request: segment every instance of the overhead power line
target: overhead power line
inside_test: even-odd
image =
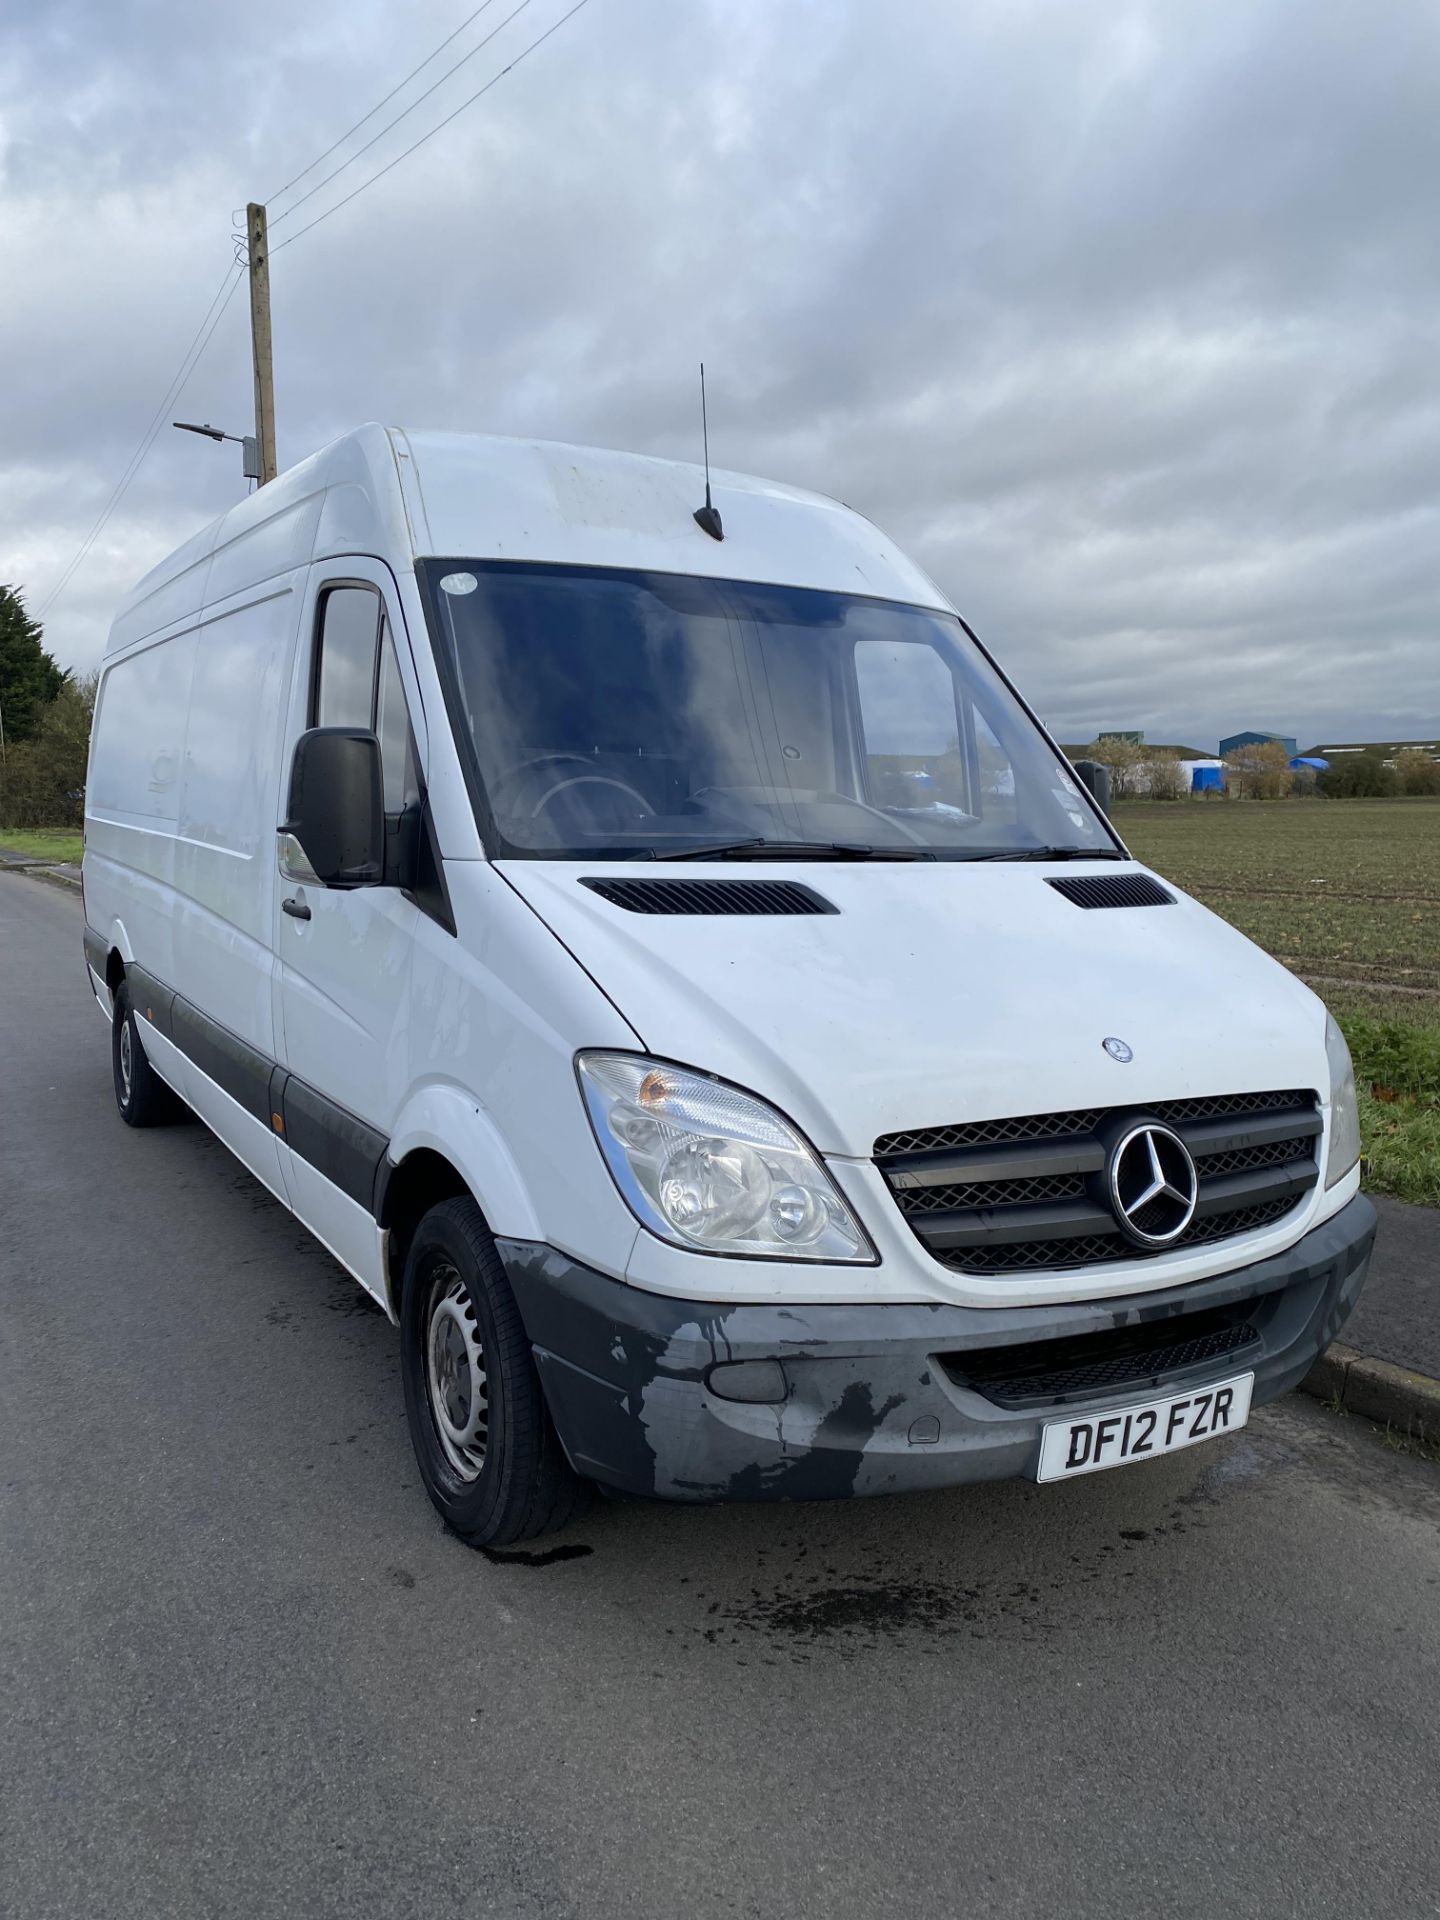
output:
[[[225,276],[121,476],[77,550],[37,611],[42,617],[66,589],[108,523],[142,465],[165,420],[206,349],[246,269],[246,254],[241,252]],[[430,129],[354,189],[268,251],[273,254],[310,231],[377,182],[479,100],[587,5],[589,0],[574,0],[574,4],[507,64]],[[278,225],[376,143],[503,30],[533,0],[520,0],[503,21],[447,70],[413,102],[275,220]],[[281,195],[310,173],[364,125],[494,1],[484,0],[446,39],[351,128],[281,189]]]
[[[268,196],[267,205],[276,202],[332,154],[394,98],[427,66],[490,6],[495,0],[482,0],[481,4],[385,95],[329,146],[295,176]],[[457,70],[453,66],[447,72]]]
[[[519,4],[471,49],[442,73],[431,85],[381,129],[275,218],[274,225],[278,226],[368,151],[405,118],[412,113],[456,72],[494,39],[511,21],[532,4],[534,0],[519,0]]]
[[[588,0],[575,0],[575,4],[488,81],[463,101],[439,122],[375,173],[304,226],[288,235],[271,249],[272,255],[306,234],[382,178],[487,93],[588,4]],[[521,0],[521,5],[487,37],[492,38],[532,0]],[[289,211],[294,212],[301,202],[296,202]]]
[[[137,474],[175,401],[180,395],[209,342],[244,273],[243,263],[235,262],[228,270],[135,450],[108,499],[69,563],[36,612],[42,618],[74,577]]]

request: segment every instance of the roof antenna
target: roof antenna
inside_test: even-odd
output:
[[[705,504],[692,515],[696,523],[703,531],[717,541],[723,541],[724,536],[721,516],[712,504],[708,457],[708,421],[706,408],[704,362],[700,366],[700,375],[702,406],[702,431],[704,440],[705,490]]]

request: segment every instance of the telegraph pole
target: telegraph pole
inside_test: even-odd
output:
[[[255,396],[255,428],[259,449],[259,485],[275,480],[277,471],[276,456],[267,220],[265,207],[257,202],[247,205],[247,235]]]

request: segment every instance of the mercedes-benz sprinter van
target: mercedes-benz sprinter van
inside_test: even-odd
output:
[[[710,512],[700,470],[614,452],[365,426],[255,493],[154,569],[121,607],[104,658],[86,796],[85,948],[124,1121],[143,1127],[193,1109],[399,1324],[410,1429],[426,1488],[451,1527],[474,1544],[514,1541],[564,1523],[592,1484],[684,1501],[828,1498],[1026,1475],[1049,1481],[1148,1459],[1241,1427],[1252,1407],[1293,1387],[1346,1319],[1365,1277],[1375,1213],[1360,1193],[1355,1088],[1343,1038],[1309,989],[1220,920],[1133,860],[1083,782],[936,586],[863,517],[830,500],[736,474],[716,474]]]

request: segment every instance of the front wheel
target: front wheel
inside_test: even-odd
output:
[[[130,1126],[140,1128],[169,1124],[183,1117],[186,1110],[180,1098],[156,1072],[146,1056],[128,986],[122,983],[115,993],[112,1032],[112,1071],[116,1101],[122,1119]]]
[[[577,1516],[588,1502],[588,1487],[571,1470],[550,1418],[514,1295],[479,1208],[469,1199],[448,1199],[424,1215],[406,1260],[401,1303],[402,1374],[411,1436],[427,1494],[450,1527],[471,1546],[505,1545],[556,1530]]]

